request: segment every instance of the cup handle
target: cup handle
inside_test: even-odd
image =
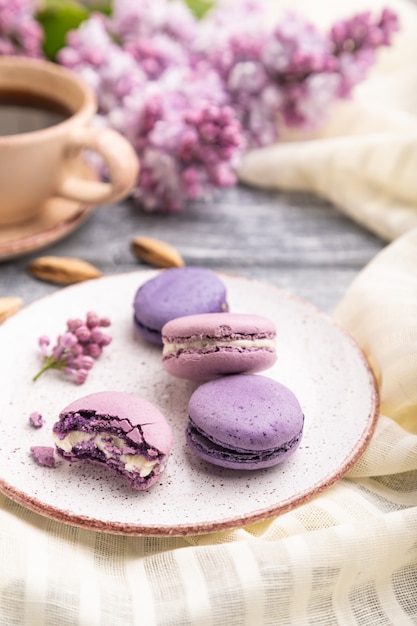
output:
[[[104,159],[108,172],[109,182],[90,181],[64,172],[56,185],[55,195],[79,202],[90,204],[113,202],[126,196],[130,192],[137,180],[139,169],[139,164],[137,156],[131,144],[121,135],[112,129],[94,128],[87,127],[72,132],[66,146],[66,154],[71,159],[83,149],[90,149],[96,152]]]

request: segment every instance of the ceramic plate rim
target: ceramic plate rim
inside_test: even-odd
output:
[[[217,276],[230,280],[235,280],[258,284],[270,289],[280,297],[294,300],[314,314],[324,318],[346,338],[362,361],[368,378],[370,393],[370,411],[364,423],[364,429],[356,444],[337,471],[332,471],[311,488],[303,491],[272,506],[257,509],[249,513],[235,515],[213,522],[189,522],[172,525],[159,525],[111,521],[104,521],[63,509],[52,507],[14,487],[0,476],[0,492],[25,508],[50,519],[86,529],[117,534],[136,536],[178,536],[195,535],[232,529],[254,523],[283,514],[314,498],[342,478],[360,457],[366,448],[375,430],[379,414],[379,391],[373,372],[363,352],[348,332],[328,315],[311,303],[298,296],[265,281],[243,275],[224,272],[216,272]],[[143,269],[135,271],[104,276],[93,282],[129,276],[137,279],[138,285],[156,274],[160,270]],[[59,296],[61,289],[28,304],[25,309],[41,304]],[[78,288],[77,284],[63,288],[65,291]],[[19,312],[14,317],[19,317]],[[82,390],[79,395],[84,395]],[[8,319],[3,325],[7,325]]]

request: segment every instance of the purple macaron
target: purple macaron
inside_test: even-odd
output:
[[[299,401],[291,390],[273,379],[258,375],[247,374],[223,377],[203,384],[194,391],[189,402],[189,420],[186,431],[187,443],[198,457],[213,464],[226,468],[252,470],[269,467],[281,463],[293,455],[300,443],[303,431],[304,417]]]
[[[153,278],[141,285],[135,295],[133,304],[134,312],[134,327],[139,336],[152,343],[162,346],[161,329],[169,321],[179,317],[203,313],[223,312],[228,310],[226,288],[224,284],[216,274],[210,270],[196,267],[182,267],[163,270]]]
[[[158,481],[167,464],[168,456],[173,445],[173,431],[163,414],[150,402],[136,395],[117,391],[107,391],[94,393],[78,399],[62,410],[57,421],[52,428],[58,455],[70,461],[90,461],[106,466],[112,471],[126,479],[130,486],[138,490],[145,490]]]
[[[210,313],[183,317],[172,320],[163,326],[162,331],[163,348],[162,363],[164,369],[174,376],[197,381],[209,380],[223,375],[260,372],[272,366],[276,360],[276,329],[274,323],[266,317],[258,315],[239,313]]]

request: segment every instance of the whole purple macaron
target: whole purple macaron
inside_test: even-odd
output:
[[[162,357],[162,364],[165,370],[176,377],[199,381],[209,380],[223,375],[260,372],[272,366],[276,360],[276,329],[274,323],[266,317],[258,315],[239,313],[214,313],[182,317],[172,320],[163,326],[162,331],[163,348]]]
[[[145,490],[154,484],[160,477],[165,468],[173,443],[173,431],[163,414],[150,402],[136,395],[117,391],[106,391],[88,395],[74,401],[61,411],[58,422],[54,423],[53,430],[57,454],[70,461],[90,461],[106,466],[120,476],[124,477],[134,489]]]
[[[284,461],[294,454],[300,443],[303,431],[304,417],[299,401],[291,390],[273,379],[258,375],[247,374],[224,377],[202,384],[192,395],[189,402],[189,420],[186,431],[187,443],[196,455],[206,461],[225,468],[251,470],[274,466]]]
[[[133,304],[134,312],[134,327],[139,336],[152,343],[162,346],[161,329],[169,321],[179,317],[203,313],[223,312],[228,310],[226,288],[224,284],[216,274],[210,270],[196,267],[182,267],[163,270],[153,278],[141,285],[135,295]]]

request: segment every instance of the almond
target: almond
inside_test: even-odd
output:
[[[181,267],[185,265],[184,261],[178,251],[171,245],[163,241],[154,238],[144,237],[137,237],[132,240],[131,246],[134,253],[138,258],[147,263],[158,268]]]
[[[16,313],[21,307],[23,302],[21,298],[17,297],[0,297],[0,324],[6,319]]]
[[[102,273],[95,267],[89,263],[81,259],[69,257],[62,257],[47,256],[34,259],[28,266],[29,272],[38,279],[61,285],[69,285],[87,280],[101,277]]]

